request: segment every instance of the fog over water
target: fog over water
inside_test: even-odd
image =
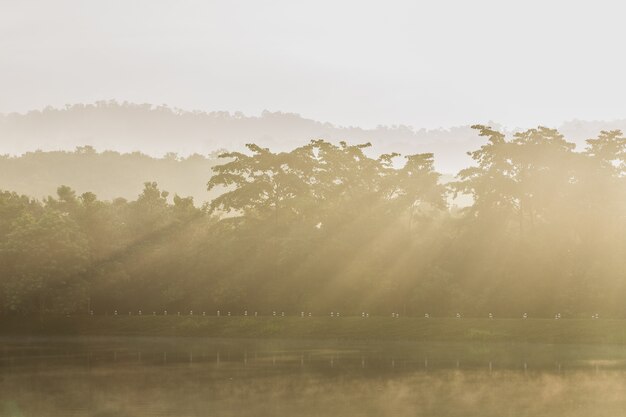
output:
[[[411,343],[356,343],[252,341],[99,338],[80,341],[69,339],[2,340],[3,350],[0,363],[0,416],[122,416],[317,416],[321,415],[466,416],[621,416],[626,405],[626,373],[623,350],[577,346],[552,347],[536,345],[510,346],[465,346],[450,344],[427,345]]]

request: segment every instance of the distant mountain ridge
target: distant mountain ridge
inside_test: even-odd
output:
[[[471,161],[465,152],[479,147],[483,142],[469,126],[430,130],[418,129],[403,125],[393,126],[379,126],[373,129],[339,126],[304,118],[298,114],[265,111],[259,116],[247,116],[242,113],[187,111],[148,104],[119,103],[115,101],[100,101],[93,104],[74,104],[59,109],[50,107],[21,114],[15,113],[0,115],[0,154],[18,155],[35,150],[69,150],[88,145],[99,151],[109,150],[127,153],[137,151],[157,157],[173,152],[183,155],[200,154],[205,155],[220,149],[241,150],[246,143],[253,142],[273,150],[288,150],[317,138],[333,141],[345,140],[352,143],[372,142],[372,153],[399,152],[403,154],[430,152],[435,153],[436,167],[440,172],[453,173],[469,165]],[[567,139],[583,146],[586,139],[596,136],[600,130],[617,129],[626,130],[626,119],[608,122],[598,121],[571,121],[558,127]],[[492,123],[493,127],[502,128]]]

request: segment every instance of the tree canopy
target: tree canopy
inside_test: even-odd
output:
[[[168,194],[155,182],[145,182],[143,192],[133,201],[120,198],[105,202],[89,191],[78,195],[71,187],[59,186],[56,196],[37,201],[9,191],[0,192],[0,307],[3,314],[144,311],[299,311],[387,314],[391,311],[420,315],[427,313],[445,315],[461,310],[467,315],[482,315],[491,312],[504,316],[565,314],[583,316],[598,312],[610,316],[625,316],[626,271],[626,140],[620,131],[603,131],[580,151],[555,129],[538,127],[508,137],[489,126],[473,126],[488,142],[469,154],[475,164],[459,172],[455,181],[446,185],[434,168],[434,154],[424,153],[404,156],[394,153],[372,156],[368,144],[333,143],[319,139],[286,152],[277,152],[249,143],[247,152],[225,152],[206,176],[207,188],[216,198],[198,208],[192,198]],[[473,203],[466,207],[454,207],[453,195],[470,195]]]

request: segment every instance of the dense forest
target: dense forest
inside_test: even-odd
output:
[[[434,154],[367,156],[368,145],[317,140],[283,153],[250,144],[247,152],[226,152],[205,176],[207,191],[216,193],[209,203],[195,206],[191,197],[172,196],[150,180],[136,199],[101,200],[92,192],[78,193],[68,186],[59,186],[56,196],[38,200],[10,191],[0,192],[0,311],[4,314],[88,313],[175,311],[255,311],[271,315],[271,311],[356,314],[367,310],[370,314],[441,315],[463,314],[481,316],[491,312],[502,317],[518,317],[523,313],[542,318],[559,312],[565,317],[587,317],[594,312],[610,317],[626,317],[626,139],[620,131],[603,131],[580,152],[556,130],[540,127],[508,136],[487,126],[473,126],[486,143],[468,154],[475,163],[459,172],[455,181],[444,185],[434,167]],[[470,194],[473,204],[461,209],[448,206],[450,195]]]

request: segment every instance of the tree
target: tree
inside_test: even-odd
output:
[[[16,220],[6,237],[0,244],[0,256],[6,274],[3,282],[4,304],[9,310],[20,311],[38,311],[41,315],[48,311],[67,312],[86,302],[84,273],[89,262],[89,256],[86,239],[75,222],[62,213],[49,210],[36,217],[29,213],[25,213]]]
[[[238,152],[220,154],[220,158],[232,159],[231,161],[213,167],[214,174],[208,183],[208,191],[218,187],[223,187],[225,192],[213,200],[210,206],[213,211],[219,210],[228,213],[235,212],[241,215],[263,219],[280,216],[294,216],[299,214],[302,207],[302,200],[307,198],[310,192],[307,184],[302,176],[302,172],[307,169],[308,155],[307,148],[299,148],[289,153],[283,153],[275,154],[266,149],[253,144],[247,144],[248,149],[254,154],[249,156]]]
[[[457,175],[458,181],[452,184],[455,194],[470,194],[473,199],[473,204],[467,210],[468,219],[489,219],[494,222],[499,223],[508,221],[511,215],[520,210],[519,204],[515,197],[516,186],[513,176],[514,168],[511,159],[511,143],[507,142],[503,134],[487,126],[475,125],[471,127],[479,131],[479,136],[487,137],[488,142],[479,149],[467,153],[478,165],[461,170]]]

